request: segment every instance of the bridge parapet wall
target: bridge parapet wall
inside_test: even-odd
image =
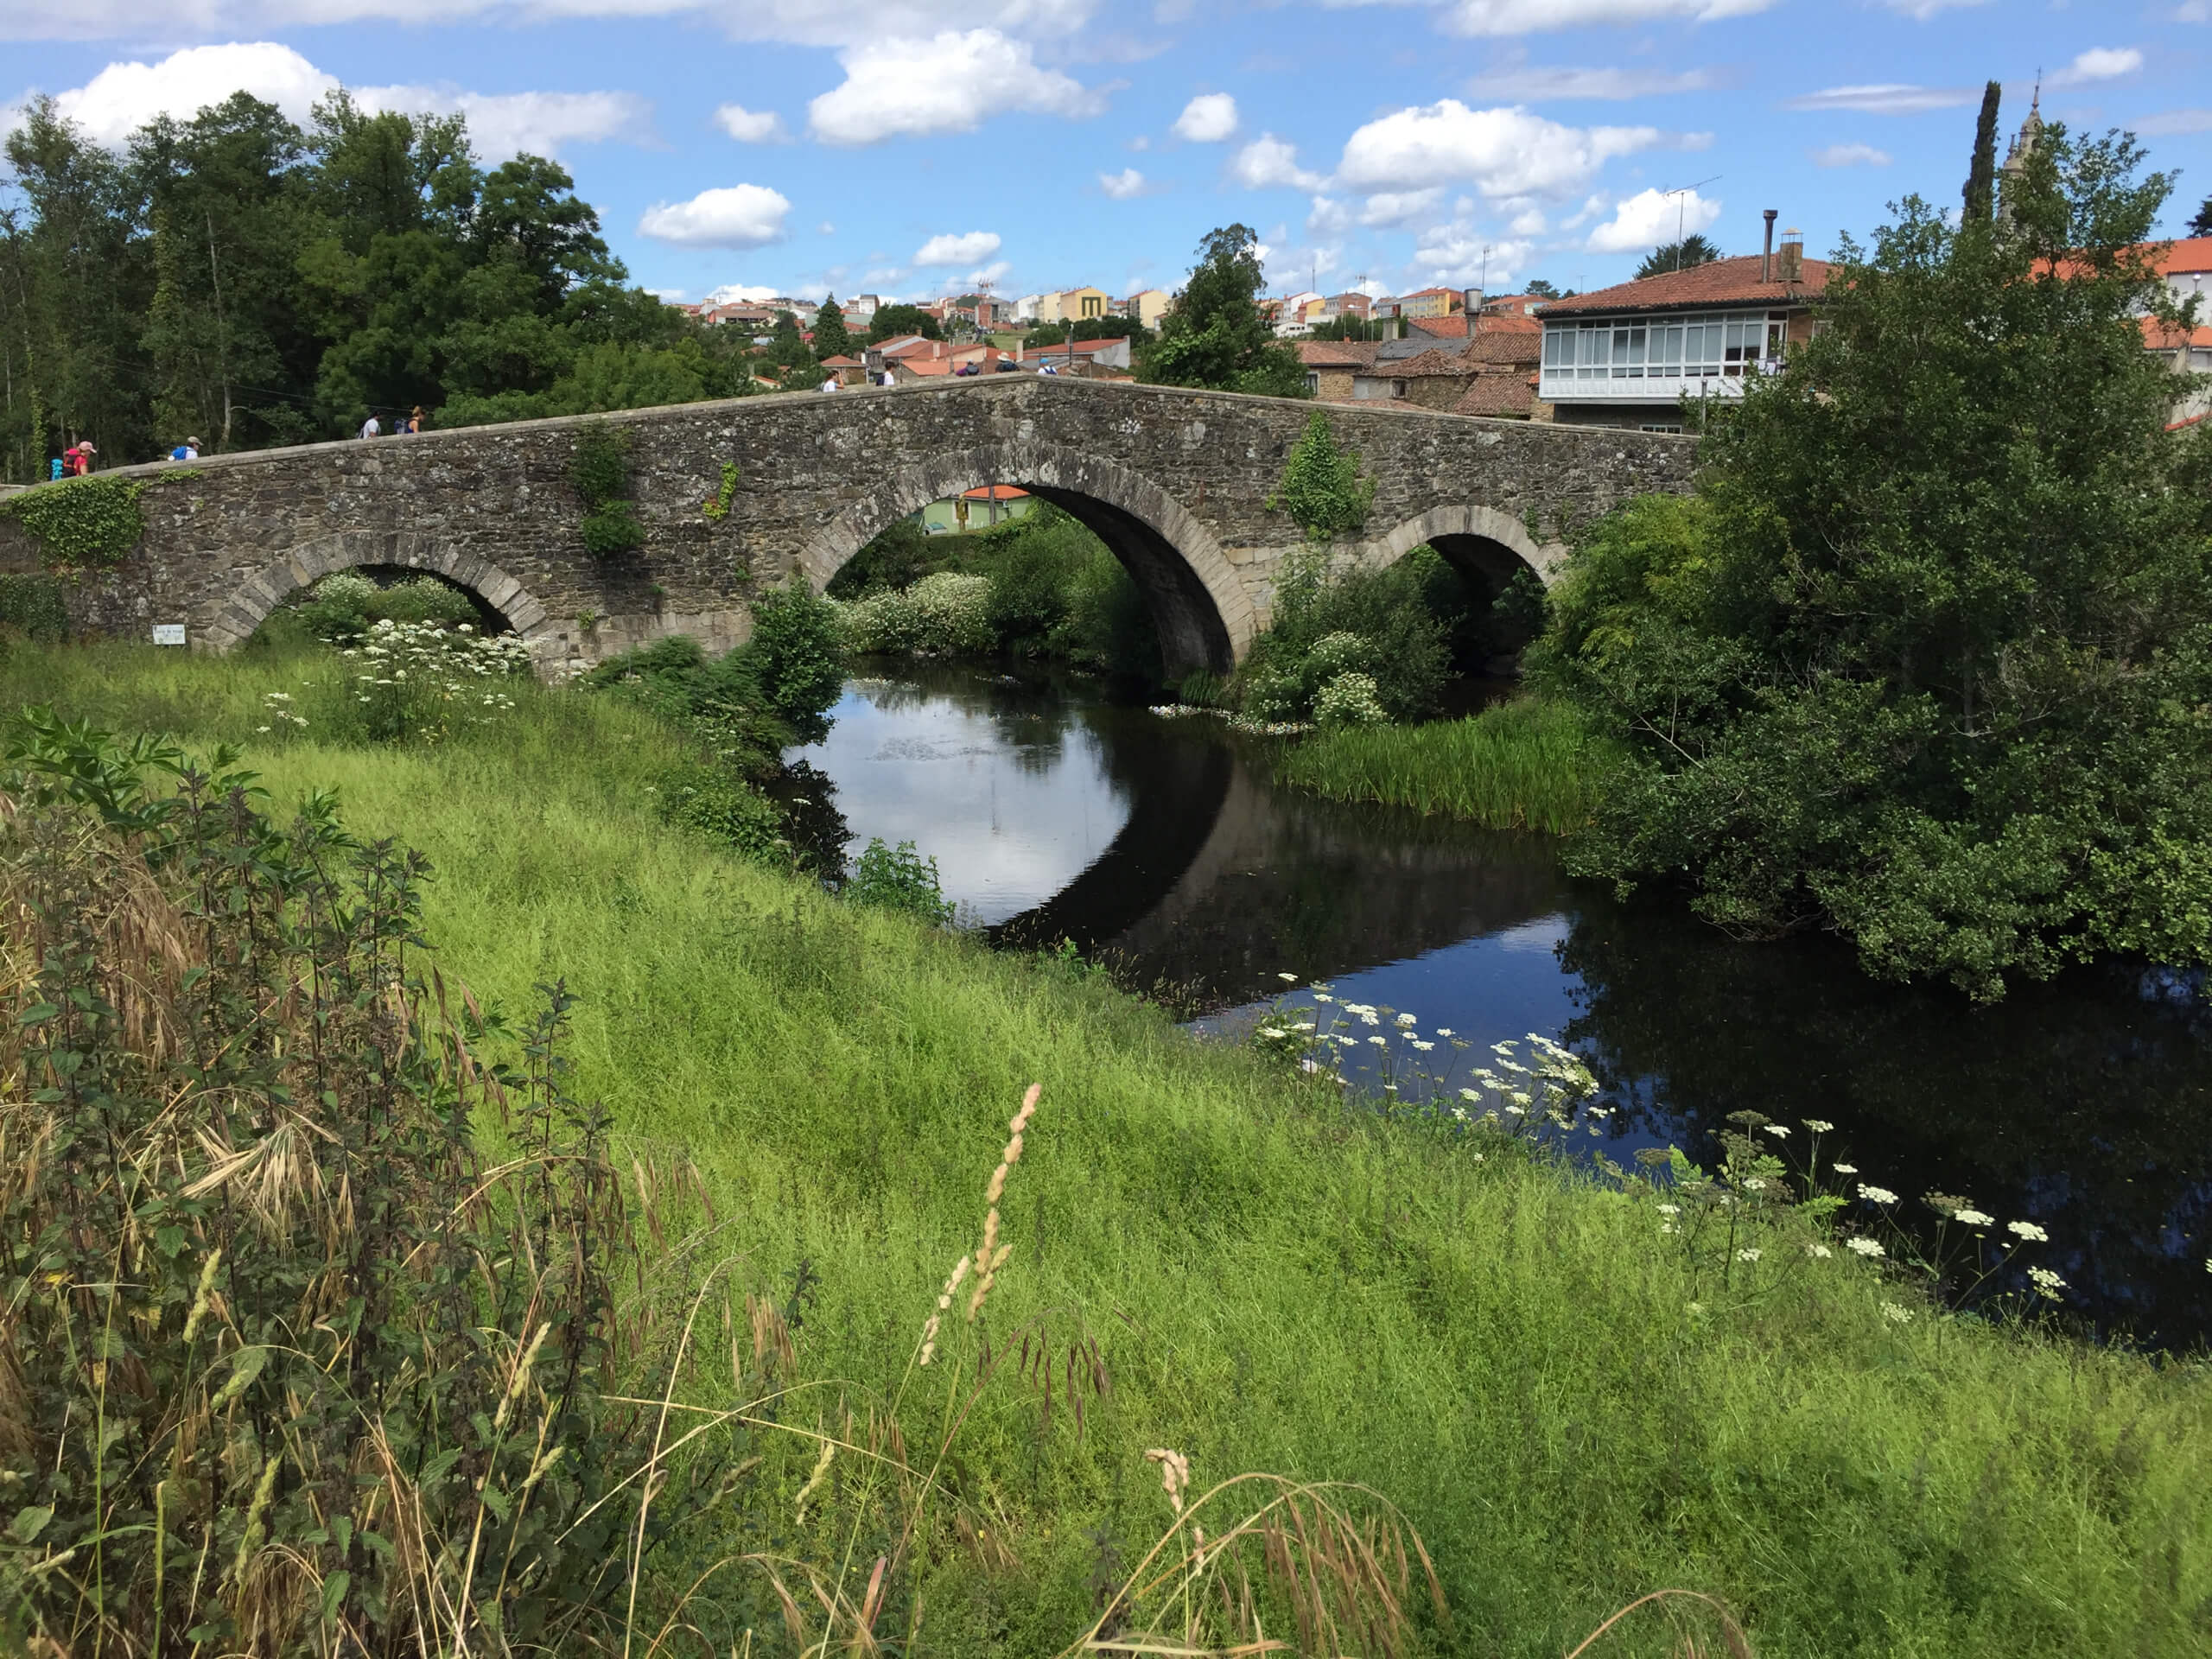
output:
[[[693,632],[717,649],[746,637],[752,595],[799,570],[818,584],[873,531],[917,505],[904,495],[955,476],[1039,486],[1098,526],[1135,569],[1155,543],[1189,568],[1184,592],[1211,602],[1231,655],[1240,655],[1268,613],[1274,574],[1300,538],[1287,515],[1266,505],[1315,405],[1293,401],[1027,375],[980,382],[763,397],[259,452],[136,469],[147,532],[124,563],[71,582],[72,616],[84,631],[144,638],[153,624],[182,622],[193,644],[229,649],[296,588],[334,569],[366,563],[432,569],[473,588],[505,613],[550,667],[579,664],[664,632]],[[1471,419],[1406,409],[1326,407],[1338,440],[1357,449],[1377,488],[1365,538],[1349,551],[1385,563],[1431,534],[1486,536],[1544,571],[1580,526],[1637,493],[1687,488],[1694,449],[1681,437]],[[569,468],[580,427],[599,418],[628,435],[642,548],[614,562],[586,553]],[[35,568],[40,550],[19,525],[0,519],[0,569]],[[733,461],[740,480],[726,516],[705,512]]]

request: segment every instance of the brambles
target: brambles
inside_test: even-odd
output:
[[[145,486],[143,481],[92,476],[65,480],[34,487],[0,499],[0,518],[13,518],[40,543],[42,562],[49,570],[62,574],[114,566],[130,555],[144,531],[144,519],[138,504]]]

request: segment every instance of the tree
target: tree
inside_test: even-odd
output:
[[[1678,241],[1662,245],[1644,258],[1635,272],[1635,279],[1639,280],[1716,261],[1721,257],[1719,248],[1701,234],[1693,232]]]
[[[2212,194],[2209,194],[2187,229],[2189,235],[2195,237],[2212,237]]]
[[[1528,280],[1523,290],[1531,296],[1549,300],[1554,300],[1564,297],[1551,282],[1541,277]]]
[[[867,342],[874,345],[896,337],[915,334],[933,340],[944,337],[937,320],[915,305],[901,303],[880,306],[871,319]]]
[[[1295,353],[1275,340],[1256,302],[1264,281],[1255,232],[1241,223],[1209,232],[1198,246],[1200,257],[1174,308],[1163,320],[1160,335],[1139,363],[1141,378],[1154,383],[1291,397],[1306,396],[1302,366]]]
[[[1978,120],[1969,175],[1963,189],[1963,217],[1968,220],[1986,222],[1993,219],[1995,205],[1996,155],[2002,84],[1993,79],[1986,83]]]
[[[1618,884],[1687,880],[1699,913],[1745,937],[1822,925],[1854,939],[1866,968],[1886,978],[1945,977],[1981,999],[2097,952],[2127,952],[2175,964],[2212,960],[2212,443],[2166,431],[2172,378],[2141,346],[2139,313],[2171,317],[2173,305],[2140,246],[2171,186],[2124,136],[2076,144],[2055,124],[2008,198],[2008,220],[1948,225],[1939,209],[1912,197],[1866,250],[1844,243],[1819,308],[1827,324],[1707,437],[1695,497],[1643,500],[1585,534],[1554,597],[1554,625],[1531,664],[1539,681],[1574,701],[1628,755],[1573,862]]]
[[[813,349],[817,359],[849,353],[853,346],[842,312],[833,296],[827,296],[819,309],[813,332]]]

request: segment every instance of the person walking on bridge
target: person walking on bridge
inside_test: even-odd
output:
[[[171,451],[168,458],[173,461],[186,461],[198,459],[200,453],[200,441],[195,436],[188,436],[184,442]]]
[[[359,436],[364,440],[372,439],[380,435],[381,429],[378,417],[372,410],[359,429]]]

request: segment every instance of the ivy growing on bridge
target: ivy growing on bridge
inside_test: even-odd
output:
[[[570,480],[585,510],[581,530],[587,551],[594,558],[613,559],[643,544],[644,531],[630,499],[629,432],[599,420],[580,429],[570,464]]]
[[[111,478],[90,477],[60,481],[28,490],[0,501],[0,517],[14,519],[40,542],[42,562],[49,570],[66,573],[117,565],[130,555],[144,531],[144,518],[138,504],[144,483]]]
[[[720,486],[716,493],[702,504],[702,515],[711,521],[719,521],[727,518],[738,486],[741,469],[734,461],[721,463]]]
[[[1327,415],[1317,409],[1310,416],[1306,431],[1290,456],[1279,489],[1268,499],[1268,508],[1286,510],[1310,541],[1324,542],[1359,529],[1366,521],[1376,481],[1360,476],[1358,454],[1338,446]]]

